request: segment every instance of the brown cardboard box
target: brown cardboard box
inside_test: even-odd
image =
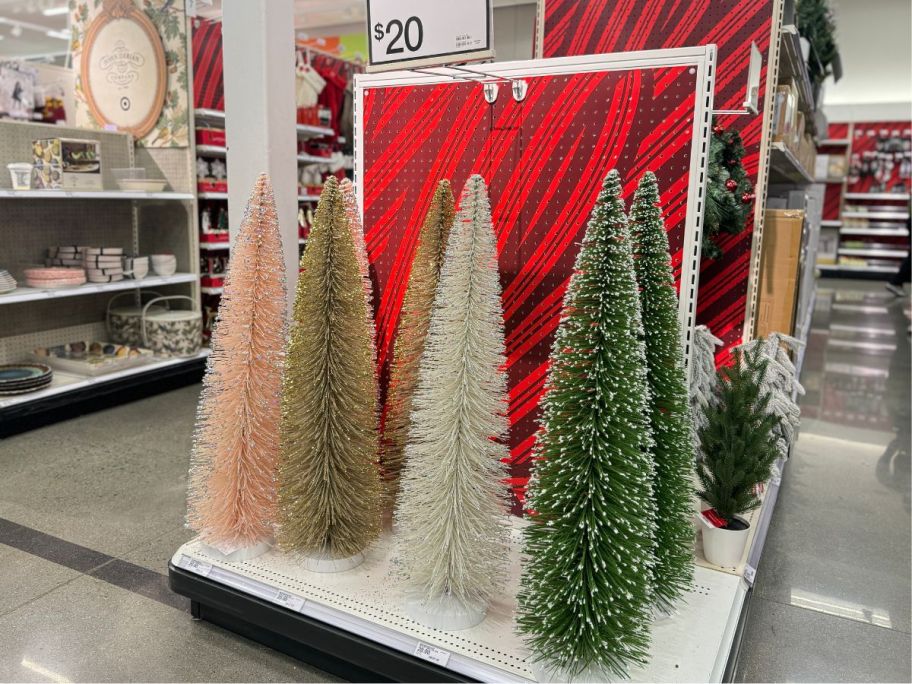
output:
[[[797,90],[790,85],[777,85],[774,99],[774,111],[772,123],[772,135],[774,141],[788,144],[792,138],[796,124],[798,99]]]
[[[793,333],[798,284],[805,211],[799,210],[770,209],[766,211],[763,232],[757,312],[755,330],[755,337],[764,337],[772,332]]]

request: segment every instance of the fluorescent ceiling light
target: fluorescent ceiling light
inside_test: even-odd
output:
[[[72,37],[69,31],[63,31],[51,30],[46,32],[47,36],[64,40],[68,40]]]
[[[66,5],[62,5],[64,6],[53,7],[42,10],[42,14],[45,16],[54,16],[66,14],[70,10]]]

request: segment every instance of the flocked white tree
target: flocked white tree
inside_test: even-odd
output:
[[[761,386],[761,392],[771,395],[767,411],[778,419],[778,425],[776,429],[777,446],[781,456],[787,457],[789,449],[795,438],[800,422],[800,409],[795,399],[806,392],[798,380],[796,368],[792,362],[787,349],[797,352],[804,343],[796,338],[780,333],[771,333],[765,339],[759,338],[740,346],[740,348],[753,353],[755,349],[759,349],[760,358],[769,359],[768,367]]]
[[[420,365],[398,502],[395,513],[396,557],[410,593],[410,613],[427,624],[448,629],[464,628],[480,621],[490,600],[502,587],[508,542],[504,462],[508,429],[503,322],[495,238],[486,186],[480,175],[470,177],[461,195],[459,211],[449,237]]]
[[[715,360],[716,347],[723,344],[722,340],[714,336],[706,325],[700,325],[695,328],[693,340],[691,360],[692,367],[690,382],[690,401],[692,418],[694,425],[693,438],[697,455],[701,455],[698,433],[707,423],[705,411],[713,400],[717,378]]]

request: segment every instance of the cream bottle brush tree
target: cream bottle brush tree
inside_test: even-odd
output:
[[[482,620],[489,601],[501,590],[507,561],[508,538],[504,460],[508,455],[506,441],[508,430],[503,319],[495,237],[485,182],[476,174],[469,179],[460,198],[459,211],[450,233],[420,363],[417,387],[413,400],[401,490],[395,513],[396,557],[409,591],[411,615],[426,624],[445,629],[463,629]]]
[[[227,554],[253,554],[272,538],[275,519],[275,469],[279,446],[280,398],[286,324],[285,311],[285,271],[274,196],[268,175],[261,173],[252,192],[234,247],[211,341],[211,349],[200,402],[189,477],[188,526],[197,531],[204,542]]]
[[[331,177],[325,183],[306,250],[302,256],[283,385],[280,454],[278,472],[278,498],[280,523],[277,538],[282,550],[303,552],[306,566],[316,570],[337,570],[360,563],[363,550],[379,534],[380,488],[377,460],[377,405],[372,338],[363,280],[343,195],[335,178]]]
[[[384,481],[384,503],[389,510],[394,509],[399,488],[399,480],[405,459],[405,446],[408,436],[413,397],[418,380],[419,366],[429,327],[432,307],[449,235],[455,215],[455,203],[449,181],[441,180],[438,184],[425,220],[419,233],[417,245],[401,310],[390,373],[389,387],[386,400],[384,428],[381,444],[381,464]]]

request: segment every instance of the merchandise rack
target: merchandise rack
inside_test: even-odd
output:
[[[180,547],[168,567],[171,589],[190,598],[194,616],[209,621],[354,681],[538,681],[524,645],[514,629],[515,596],[519,577],[518,543],[522,521],[515,521],[508,586],[480,625],[456,632],[428,628],[410,619],[401,608],[405,594],[391,559],[391,543],[387,534],[368,550],[364,564],[349,571],[323,574],[306,571],[293,555],[272,552],[245,562],[226,562],[216,558],[197,540]],[[730,676],[734,663],[731,657],[749,587],[739,576],[696,566],[694,585],[675,615],[654,622],[649,665],[630,671],[630,681],[721,681]]]

